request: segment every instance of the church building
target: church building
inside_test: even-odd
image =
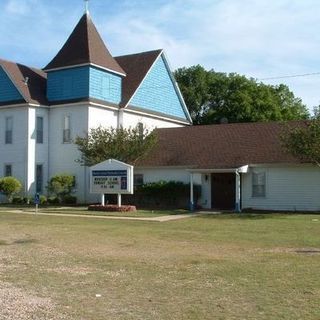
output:
[[[46,194],[46,182],[56,174],[67,173],[75,176],[78,203],[90,201],[88,174],[88,168],[80,165],[74,161],[80,157],[77,148],[72,142],[76,136],[82,136],[94,127],[133,127],[142,125],[150,129],[157,128],[179,127],[191,125],[192,121],[177,84],[169,67],[167,58],[163,50],[152,51],[113,57],[105,45],[87,11],[82,17],[57,55],[42,69],[38,69],[17,63],[0,59],[0,144],[0,176],[14,176],[23,183],[23,195],[32,196],[36,193]]]

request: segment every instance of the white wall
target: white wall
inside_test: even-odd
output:
[[[63,143],[64,116],[70,116],[70,121],[71,139],[75,139],[78,136],[83,136],[88,130],[88,105],[80,105],[78,106],[63,106],[55,107],[50,109],[49,128],[49,178],[55,175],[63,173],[74,175],[76,177],[77,191],[75,194],[80,202],[86,201],[86,169],[75,161],[81,156],[75,144],[71,143]]]
[[[155,128],[166,128],[181,127],[185,125],[177,123],[171,121],[165,120],[160,119],[149,116],[139,114],[135,114],[130,112],[126,110],[124,110],[123,115],[123,126],[127,128],[130,127],[135,127],[139,122],[143,123],[146,128],[150,130],[154,129]]]
[[[256,168],[250,168],[248,173],[242,175],[242,208],[250,208],[264,210],[276,210],[305,211],[310,210],[315,211],[320,211],[320,168],[315,166],[314,167],[305,165],[306,166],[276,167],[269,166]],[[266,172],[266,197],[262,198],[258,198],[252,197],[252,171]]]
[[[26,191],[26,183],[27,161],[27,139],[28,107],[9,107],[5,108],[1,108],[0,111],[0,177],[4,176],[4,167],[6,163],[12,165],[12,172],[13,176],[20,180],[23,186],[23,192]],[[13,117],[13,144],[5,144],[5,121],[6,117]]]

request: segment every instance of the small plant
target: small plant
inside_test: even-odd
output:
[[[77,202],[77,197],[70,195],[66,195],[63,200],[63,203],[66,204],[76,204]]]
[[[13,177],[5,177],[1,179],[0,180],[0,191],[6,196],[9,203],[11,203],[15,194],[19,193],[22,187],[20,181]]]
[[[90,205],[88,208],[89,211],[94,211],[113,212],[134,212],[136,211],[136,207],[135,206],[125,205],[118,207],[120,206],[114,205],[104,205],[106,206],[100,205]]]
[[[48,197],[47,202],[49,204],[56,205],[60,203],[58,197]]]

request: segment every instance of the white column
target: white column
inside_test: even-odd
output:
[[[105,195],[103,194],[101,194],[101,205],[104,206],[105,206]]]
[[[235,211],[240,213],[241,211],[241,205],[240,207],[241,199],[241,185],[240,174],[237,170],[236,172],[236,176],[235,189],[236,200],[235,201]]]
[[[193,211],[194,209],[194,195],[193,180],[193,173],[190,173],[190,211]]]
[[[121,207],[122,203],[121,205],[121,194],[118,194],[118,207]]]

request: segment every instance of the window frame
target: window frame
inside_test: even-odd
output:
[[[4,177],[12,177],[13,168],[12,164],[8,163],[5,163],[4,166]],[[9,168],[10,166],[10,174],[7,173],[7,168]]]
[[[13,116],[9,116],[5,117],[5,144],[13,144],[13,125],[14,127],[13,120]],[[11,122],[11,123],[9,122],[10,120]]]
[[[62,143],[65,144],[70,144],[72,142],[71,133],[71,116],[69,115],[64,115],[63,117],[63,121],[62,138]]]
[[[252,195],[251,193],[252,198],[266,198],[267,190],[266,191],[267,179],[267,175],[266,171],[253,171],[252,174],[252,179],[251,183],[252,187]]]
[[[42,116],[37,116],[36,119],[36,143],[39,144],[43,144],[44,142],[44,117]],[[40,125],[41,123],[41,127]]]
[[[42,163],[37,163],[35,169],[35,189],[36,193],[42,194],[41,193],[43,192],[44,180],[44,167]],[[38,168],[41,167],[41,182],[38,178]],[[39,186],[39,180],[40,182],[40,189]]]

